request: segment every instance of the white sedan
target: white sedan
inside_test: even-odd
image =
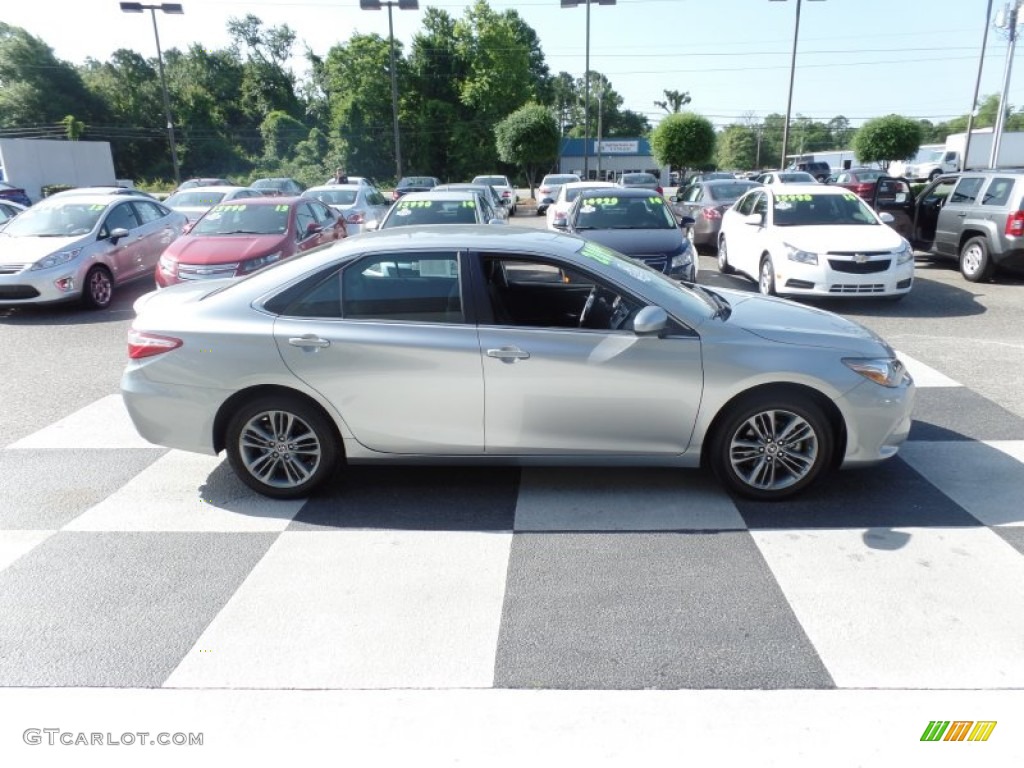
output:
[[[552,230],[565,228],[566,221],[568,212],[575,200],[583,190],[611,187],[617,186],[611,182],[589,181],[581,181],[563,184],[559,189],[554,202],[545,210],[547,228]]]
[[[722,273],[739,272],[757,281],[762,294],[800,296],[884,296],[900,298],[912,289],[914,261],[912,246],[888,225],[894,220],[890,214],[878,215],[855,194],[845,189],[820,185],[815,187],[800,185],[756,188],[744,195],[724,215],[718,242],[718,266]]]

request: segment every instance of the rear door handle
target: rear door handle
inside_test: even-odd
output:
[[[496,358],[508,362],[514,362],[515,360],[528,359],[530,354],[516,347],[503,347],[501,348],[493,348],[486,351],[487,357]]]
[[[301,348],[325,348],[330,346],[330,341],[311,334],[300,337],[292,337],[288,339],[288,343],[293,346]]]

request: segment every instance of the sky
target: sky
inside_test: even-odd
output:
[[[964,114],[970,109],[986,25],[987,0],[802,0],[792,113],[823,121],[842,114],[855,126],[872,117],[895,113],[936,122]],[[654,124],[664,113],[652,102],[664,99],[663,89],[689,91],[692,101],[686,108],[703,115],[719,126],[786,110],[797,0],[618,0],[616,5],[592,5],[590,24],[590,68],[607,76],[624,101],[623,107],[646,115]],[[157,14],[162,49],[200,44],[216,49],[229,45],[226,20],[253,12],[269,26],[286,23],[297,32],[297,54],[307,45],[320,54],[356,33],[388,35],[387,11],[361,11],[357,0],[183,0],[185,15]],[[121,13],[117,0],[4,0],[1,20],[28,30],[51,46],[58,57],[79,64],[88,57],[103,60],[123,46],[154,57],[155,45],[149,15]],[[564,70],[580,77],[585,72],[586,8],[561,9],[559,0],[489,0],[495,10],[514,8],[537,33],[552,75]],[[1006,31],[989,26],[980,97],[1001,91],[1008,46]],[[420,0],[421,11],[394,11],[395,36],[408,48],[419,27],[423,7],[440,7],[458,19],[471,4],[466,0]],[[1022,70],[1010,86],[1008,102],[1024,108],[1024,74]],[[296,57],[293,69],[300,78],[307,67]],[[1004,2],[993,1],[993,17]]]

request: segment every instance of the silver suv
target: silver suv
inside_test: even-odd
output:
[[[940,176],[923,188],[913,203],[913,235],[910,239],[915,247],[934,256],[957,259],[962,274],[967,281],[978,282],[990,279],[999,268],[1024,268],[1024,172],[994,169]]]

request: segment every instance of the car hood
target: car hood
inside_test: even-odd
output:
[[[823,253],[839,250],[846,252],[895,250],[902,245],[902,237],[888,226],[848,225],[850,226],[824,226],[776,227],[777,237],[790,246],[813,253]]]
[[[875,332],[860,324],[828,311],[796,303],[789,300],[730,290],[715,288],[715,292],[723,296],[732,306],[727,321],[730,325],[741,328],[761,338],[778,343],[815,347],[844,349],[855,355],[868,357],[893,354],[891,347]]]
[[[582,237],[613,249],[625,255],[673,253],[677,252],[684,239],[681,230],[674,228],[658,230],[628,229],[602,230],[583,230],[578,233]]]
[[[168,246],[165,254],[187,264],[210,265],[229,263],[256,258],[282,248],[289,238],[276,234],[271,235],[200,235],[194,236],[188,235],[178,238]]]
[[[17,237],[0,235],[0,263],[34,263],[51,254],[56,252],[86,245],[95,241],[94,236],[59,237],[37,237],[29,236]]]

